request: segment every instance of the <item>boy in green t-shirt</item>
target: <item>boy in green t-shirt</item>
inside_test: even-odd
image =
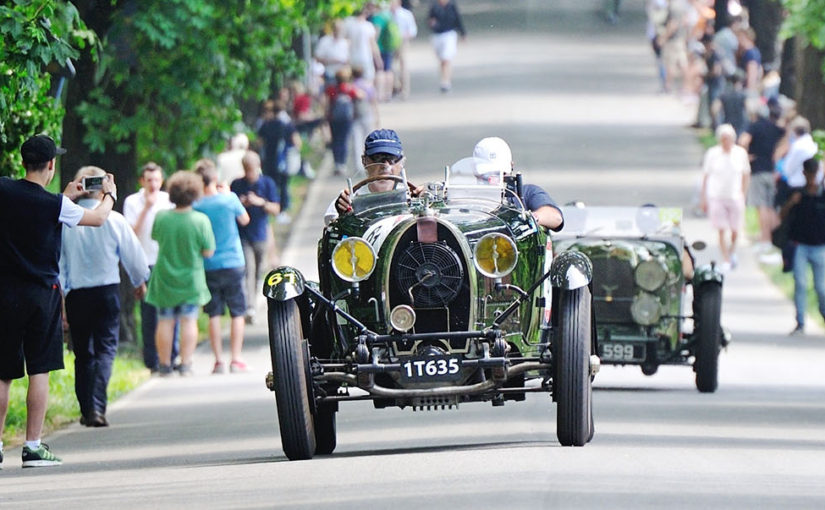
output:
[[[211,296],[206,284],[203,257],[210,257],[215,251],[215,240],[209,219],[205,214],[193,210],[192,205],[203,193],[203,180],[199,175],[185,171],[179,171],[172,175],[167,182],[170,200],[176,207],[172,210],[162,211],[157,214],[152,230],[152,238],[158,242],[159,248],[157,261],[150,278],[147,301],[158,308],[158,323],[156,333],[156,344],[160,362],[158,372],[162,377],[172,374],[171,351],[175,320],[180,318],[180,335],[181,375],[191,375],[191,360],[197,341],[197,318],[200,306],[209,302]]]

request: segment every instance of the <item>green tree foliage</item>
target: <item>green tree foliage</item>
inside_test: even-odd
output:
[[[0,6],[0,32],[2,39],[0,46],[0,175],[19,175],[22,171],[19,150],[20,145],[30,135],[41,132],[59,136],[63,110],[61,106],[50,94],[53,78],[52,73],[59,73],[67,60],[78,55],[77,49],[85,47],[95,41],[94,34],[86,30],[74,6],[70,2],[46,0],[16,0]]]
[[[783,29],[783,34],[787,37],[795,35],[800,35],[809,43],[816,48],[821,50],[825,49],[825,0],[781,0],[787,11],[785,22]],[[825,62],[823,64],[825,70]]]
[[[353,8],[355,2],[342,0],[306,2],[302,0],[143,0],[139,1],[114,1],[116,8],[110,18],[113,22],[105,35],[103,52],[90,92],[78,108],[86,129],[83,141],[94,154],[113,149],[128,152],[133,139],[137,141],[137,161],[155,160],[169,170],[185,167],[193,160],[220,147],[242,119],[241,105],[267,98],[278,78],[298,74],[302,66],[293,45],[301,31],[314,28],[330,13],[344,13]]]

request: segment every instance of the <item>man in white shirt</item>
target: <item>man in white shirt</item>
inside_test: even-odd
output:
[[[373,84],[375,79],[376,67],[383,68],[383,64],[377,43],[377,32],[374,25],[367,20],[368,12],[366,7],[359,11],[352,17],[347,19],[345,31],[350,44],[350,54],[349,63],[352,68],[360,67],[363,71],[363,78]]]
[[[91,427],[104,427],[109,425],[105,416],[107,405],[107,388],[118,344],[120,325],[119,263],[122,263],[139,300],[145,295],[149,269],[142,247],[131,227],[120,213],[112,211],[101,228],[83,226],[73,227],[63,226],[59,278],[65,299],[66,319],[69,324],[75,356],[75,390],[81,413],[81,424]],[[87,191],[78,198],[77,203],[85,209],[94,209],[104,197],[102,191]],[[107,175],[101,168],[86,165],[77,172],[75,180]]]
[[[333,30],[332,34],[326,34],[320,38],[316,46],[315,53],[315,58],[325,66],[325,84],[328,85],[334,83],[335,73],[340,69],[348,64],[350,56],[350,41],[345,37],[344,30],[344,25],[342,20],[336,20],[333,25]]]
[[[792,188],[804,187],[806,184],[806,179],[803,172],[803,162],[817,155],[818,147],[811,135],[811,128],[810,123],[805,117],[797,116],[790,124],[788,129],[789,135],[792,139],[788,152],[785,158],[783,174],[788,185]]]
[[[141,190],[127,197],[124,202],[123,215],[138,237],[150,269],[155,265],[158,253],[158,243],[151,238],[152,227],[157,212],[173,208],[167,192],[161,190],[163,179],[163,171],[161,167],[152,161],[143,166],[140,181],[142,186]],[[155,341],[155,332],[157,325],[157,311],[155,307],[145,301],[141,301],[141,314],[144,364],[154,373],[157,369],[159,362]],[[177,333],[173,342],[172,360],[176,357],[178,349]]]

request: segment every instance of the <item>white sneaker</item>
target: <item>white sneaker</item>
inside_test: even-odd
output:
[[[730,263],[728,262],[722,262],[724,263],[720,264],[719,269],[721,273],[725,274],[730,272],[732,268]]]
[[[761,264],[774,266],[783,264],[783,262],[781,253],[777,252],[771,252],[767,253],[764,253],[759,256],[758,260]]]
[[[731,270],[736,269],[736,268],[738,265],[738,257],[734,254],[731,255],[730,264],[730,268]]]

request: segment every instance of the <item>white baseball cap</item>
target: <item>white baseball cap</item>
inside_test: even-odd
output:
[[[512,167],[512,154],[509,145],[502,139],[498,137],[488,137],[479,141],[475,146],[473,153],[473,157],[485,160],[490,163],[490,170],[504,174],[510,174]]]

